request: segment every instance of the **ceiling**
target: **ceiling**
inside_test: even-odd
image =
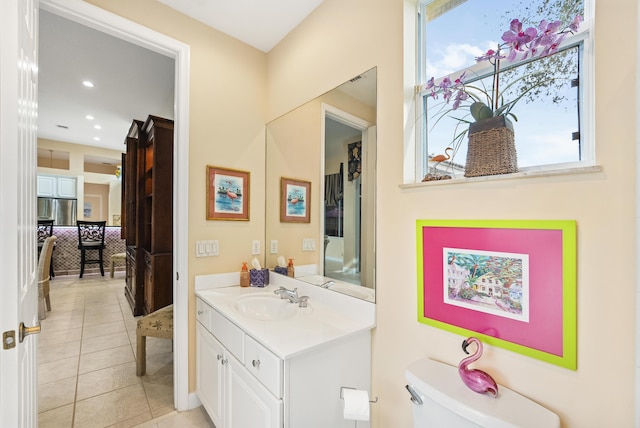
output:
[[[124,139],[133,119],[143,120],[150,114],[173,119],[174,74],[175,60],[40,9],[38,138],[95,146],[124,151]],[[267,53],[324,0],[157,0],[162,3]],[[86,79],[96,85],[90,89],[82,85]]]
[[[324,1],[322,0],[214,0],[157,0],[166,5],[248,44],[264,52],[268,52],[318,6]]]

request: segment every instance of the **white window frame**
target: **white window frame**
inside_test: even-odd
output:
[[[525,167],[521,167],[519,173],[493,176],[491,178],[500,179],[511,178],[515,175],[530,176],[534,173],[538,175],[545,175],[580,172],[580,170],[587,172],[593,171],[596,164],[595,135],[595,80],[594,76],[595,62],[593,33],[594,23],[594,6],[595,0],[584,0],[584,20],[577,33],[566,38],[560,49],[578,45],[581,49],[580,66],[581,67],[579,93],[579,113],[581,154],[582,160],[573,162]],[[420,91],[420,87],[426,83],[427,77],[424,68],[424,50],[426,34],[423,20],[426,5],[435,0],[422,0],[417,3],[416,36],[416,80],[418,84],[415,91],[415,112],[416,116],[414,180],[419,184],[428,170],[428,161],[427,130],[423,119],[425,114],[423,97],[427,91]],[[455,178],[447,182],[473,180],[466,178]],[[442,180],[436,183],[443,184]]]

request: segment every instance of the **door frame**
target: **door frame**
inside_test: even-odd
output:
[[[196,395],[189,396],[189,348],[188,307],[189,293],[188,252],[189,138],[189,103],[190,49],[189,45],[80,0],[40,0],[40,8],[73,21],[169,57],[175,59],[175,74],[174,93],[175,107],[173,189],[173,267],[176,274],[173,280],[174,338],[174,405],[178,411],[188,410],[199,405]]]

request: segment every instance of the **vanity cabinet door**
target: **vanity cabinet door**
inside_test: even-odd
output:
[[[217,428],[225,428],[224,419],[225,367],[225,348],[197,321],[196,342],[196,392],[204,407]]]
[[[260,381],[264,386],[268,388],[270,392],[279,398],[283,397],[282,385],[283,381],[283,365],[282,360],[251,337],[247,335],[245,337],[245,345],[244,364],[248,371]]]
[[[225,428],[281,428],[283,424],[283,408],[282,401],[274,396],[247,371],[240,361],[229,355],[226,367],[227,373],[227,394],[226,423]]]

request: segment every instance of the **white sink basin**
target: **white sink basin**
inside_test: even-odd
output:
[[[266,293],[261,294],[248,295],[237,298],[234,307],[241,314],[258,320],[273,321],[284,320],[293,317],[297,312],[297,305],[290,303],[287,299],[282,299],[278,296]]]

